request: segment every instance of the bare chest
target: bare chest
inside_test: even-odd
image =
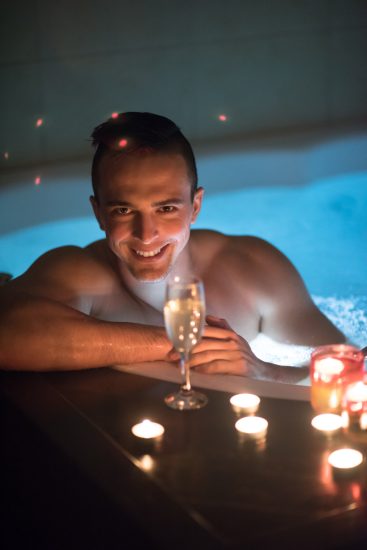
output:
[[[94,299],[91,314],[92,316],[102,320],[117,322],[126,322],[159,326],[163,326],[163,313],[131,295],[125,289],[112,291]]]
[[[229,285],[219,288],[209,283],[206,287],[206,313],[220,318],[224,318],[235,331],[246,339],[252,340],[258,334],[259,324],[259,316],[254,308],[251,299],[239,295],[234,288]],[[119,322],[126,322],[160,326],[164,325],[163,312],[159,311],[147,304],[130,296],[125,290],[104,295],[95,299],[93,304],[93,308],[91,314],[98,319]]]
[[[256,302],[251,294],[247,294],[242,288],[239,292],[236,285],[229,283],[218,286],[219,285],[212,285],[209,281],[206,285],[206,313],[226,320],[233,330],[245,338],[250,341],[256,337],[259,332],[260,322],[260,316],[256,307]]]
[[[220,260],[201,265],[200,261],[196,262],[197,272],[203,280],[205,289],[206,303],[206,313],[226,320],[235,331],[246,339],[251,340],[259,334],[260,320],[257,291],[251,276],[246,270],[238,269],[230,257],[224,261],[222,256]],[[94,295],[91,315],[102,320],[118,322],[126,322],[160,326],[164,325],[163,312],[150,305],[145,301],[138,298],[128,290],[117,278],[116,278],[105,284],[104,289]]]

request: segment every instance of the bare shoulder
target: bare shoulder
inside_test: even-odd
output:
[[[288,259],[274,246],[263,239],[253,236],[239,236],[227,235],[219,232],[208,230],[197,230],[193,232],[193,246],[197,255],[204,257],[211,262],[216,261],[222,263],[234,261],[237,264],[245,263],[247,267],[250,265],[254,268],[262,269],[267,265],[283,267],[291,265]]]
[[[236,236],[231,238],[228,248],[229,255],[236,255],[243,264],[246,269],[251,269],[254,275],[270,289],[273,288],[279,290],[280,286],[285,287],[288,283],[304,285],[297,270],[290,260],[283,252],[266,240],[252,236]]]
[[[231,237],[219,232],[211,230],[193,230],[191,233],[191,248],[194,258],[205,264],[212,261],[226,250],[230,243]]]
[[[292,265],[288,258],[277,248],[269,242],[261,238],[253,236],[231,236],[228,247],[229,252],[241,255],[246,257],[246,260],[250,260],[255,263],[257,263],[262,267],[270,263],[274,267],[280,267],[284,266],[288,267]]]
[[[236,262],[233,258],[237,257],[235,273],[247,281],[252,292],[258,296],[260,308],[265,317],[269,316],[269,311],[292,310],[296,304],[299,311],[304,311],[314,309],[310,296],[302,277],[288,257],[276,247],[267,241],[256,237],[232,237],[228,250],[228,264]]]
[[[220,269],[224,277],[230,276],[233,280],[240,279],[259,291],[267,293],[279,292],[281,288],[286,289],[289,284],[304,288],[303,282],[296,269],[286,255],[266,240],[253,236],[233,236],[211,231],[199,231],[195,237],[196,254],[205,272],[211,272]]]
[[[100,287],[112,284],[114,273],[103,242],[98,241],[85,248],[74,246],[65,246],[48,251],[37,259],[24,274],[18,277],[6,285],[6,292],[18,291],[52,299],[75,306],[86,295],[91,295]]]
[[[73,279],[81,277],[84,278],[93,278],[96,271],[105,273],[108,265],[106,260],[107,256],[104,250],[103,243],[98,241],[84,248],[76,246],[65,246],[50,250],[38,258],[30,267],[25,274],[25,276],[51,276],[55,277],[66,278],[73,273]]]

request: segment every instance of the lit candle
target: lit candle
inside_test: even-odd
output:
[[[312,425],[315,429],[329,433],[337,430],[341,428],[342,424],[342,420],[341,416],[335,414],[329,413],[321,414],[314,417],[311,422]]]
[[[342,361],[338,359],[331,357],[327,357],[315,361],[315,365],[314,368],[315,372],[315,376],[325,383],[329,383],[333,378],[338,377],[342,373],[344,369],[344,365]]]
[[[352,379],[357,379],[362,376],[363,366],[363,354],[355,347],[343,344],[338,344],[327,346],[321,346],[315,349],[311,356],[311,403],[314,409],[319,412],[340,412],[342,403],[342,398],[345,387]]]
[[[132,432],[135,436],[140,438],[147,439],[157,438],[163,435],[164,431],[164,427],[160,424],[153,422],[148,419],[144,419],[142,422],[137,424],[132,427]]]
[[[261,437],[265,435],[267,431],[268,424],[267,420],[261,417],[253,416],[249,416],[240,419],[235,423],[235,427],[239,432],[243,433],[252,437]]]
[[[325,357],[314,360],[314,367],[312,371],[311,382],[311,401],[315,410],[320,411],[338,411],[341,403],[342,393],[341,379],[340,376],[344,369],[343,363],[340,359],[336,359],[332,357]]]
[[[367,427],[367,385],[363,381],[359,381],[347,386],[344,394],[342,402],[343,414],[345,418],[345,423],[347,426],[352,425],[357,425],[360,429],[365,430]]]
[[[328,460],[329,464],[333,467],[342,470],[346,470],[355,468],[361,464],[363,460],[363,455],[361,452],[354,449],[344,448],[346,449],[339,449],[329,454]]]
[[[353,384],[351,384],[347,387],[345,395],[346,405],[348,409],[352,412],[358,412],[362,411],[367,404],[367,386],[364,382],[360,381]]]
[[[361,431],[362,430],[367,430],[367,412],[365,412],[361,414],[360,420],[359,422]]]
[[[260,399],[257,395],[246,393],[242,393],[234,395],[230,398],[230,402],[234,411],[237,413],[252,414],[256,412],[259,406]]]

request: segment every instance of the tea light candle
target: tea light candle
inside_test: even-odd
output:
[[[344,365],[342,361],[338,359],[331,357],[326,357],[315,361],[314,371],[314,375],[315,379],[319,379],[323,382],[328,383],[334,378],[340,375],[344,369]]]
[[[310,371],[311,385],[311,403],[314,409],[320,413],[327,412],[340,412],[342,405],[342,398],[346,385],[361,378],[363,370],[363,354],[356,348],[352,346],[344,344],[334,344],[336,345],[321,346],[317,347],[311,355],[311,367]]]
[[[265,435],[267,431],[268,424],[267,420],[261,417],[253,416],[249,416],[239,419],[235,424],[235,428],[240,432],[248,435],[254,437],[261,437]]]
[[[246,393],[243,393],[234,395],[230,398],[230,402],[234,411],[237,413],[241,413],[250,414],[255,413],[259,407],[260,399],[257,395]]]
[[[353,384],[351,384],[347,387],[345,395],[345,403],[346,409],[353,413],[360,413],[363,411],[367,410],[367,386],[364,382],[360,381]]]
[[[342,424],[342,420],[341,416],[334,414],[328,413],[330,414],[321,414],[314,417],[311,422],[312,425],[315,429],[326,432],[332,432],[337,430],[341,428]]]
[[[153,422],[148,419],[144,419],[141,423],[134,425],[131,430],[135,436],[140,438],[147,439],[157,438],[163,435],[164,431],[164,427],[161,424]]]
[[[348,427],[351,424],[359,424],[360,429],[366,430],[367,426],[367,385],[362,381],[357,382],[347,386],[342,402],[343,414],[345,418],[345,422]]]
[[[342,470],[346,470],[355,468],[361,464],[363,460],[363,454],[359,451],[352,449],[347,448],[345,449],[339,449],[329,454],[328,460],[329,464],[333,467]]]
[[[343,362],[341,360],[330,357],[315,359],[311,380],[311,400],[315,409],[319,411],[337,411],[340,405],[342,395],[341,384],[337,382],[344,368]]]
[[[367,430],[367,412],[363,412],[365,413],[362,413],[359,422],[361,431],[362,430]]]

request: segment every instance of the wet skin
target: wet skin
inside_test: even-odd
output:
[[[156,153],[137,153],[120,158],[105,156],[100,163],[98,194],[91,201],[95,215],[107,237],[84,248],[66,247],[49,252],[41,258],[22,276],[7,284],[7,298],[3,295],[1,312],[8,327],[11,317],[11,328],[0,333],[0,341],[15,343],[21,334],[24,353],[12,351],[11,344],[6,344],[6,351],[1,361],[33,369],[41,363],[46,368],[80,368],[146,360],[175,360],[164,332],[162,311],[167,277],[176,273],[193,273],[202,278],[205,286],[208,317],[204,338],[194,350],[191,366],[204,373],[227,373],[293,382],[306,375],[302,372],[265,363],[254,356],[248,344],[260,331],[274,339],[285,342],[312,346],[343,341],[344,337],[314,305],[299,275],[288,259],[270,244],[254,237],[231,237],[212,231],[190,231],[202,205],[203,189],[198,188],[193,199],[185,162],[181,156]],[[34,350],[29,327],[23,325],[25,314],[30,319],[38,338],[43,339],[43,355],[29,367],[29,350]],[[62,331],[70,342],[69,352],[55,339]],[[29,308],[21,313],[22,296],[28,296]],[[47,344],[51,338],[55,351],[47,356]],[[92,333],[94,352],[89,348]]]

